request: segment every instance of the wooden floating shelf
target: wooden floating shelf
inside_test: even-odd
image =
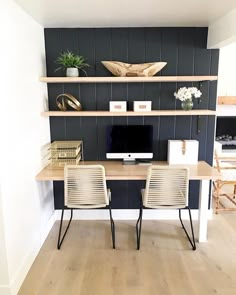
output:
[[[52,111],[42,112],[41,115],[45,117],[49,117],[53,116],[60,117],[87,117],[91,116],[91,117],[95,116],[95,117],[126,116],[178,116],[182,116],[203,115],[215,115],[217,111],[201,109],[203,110],[193,110],[189,111],[179,110],[156,110],[148,112],[136,112],[130,111],[124,112],[120,112],[98,111],[69,111],[65,112],[61,111]]]
[[[41,77],[40,80],[41,82],[54,83],[129,83],[134,82],[132,83],[145,82],[194,82],[209,81],[213,81],[217,80],[218,76],[164,76],[142,77],[112,77],[108,76],[110,77]]]
[[[220,96],[219,95],[217,104],[220,105],[236,105],[236,96]]]

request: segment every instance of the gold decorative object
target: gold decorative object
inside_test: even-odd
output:
[[[74,109],[78,111],[81,111],[82,109],[82,107],[80,103],[75,97],[70,94],[66,93],[65,93],[57,96],[56,101],[58,108],[63,111],[67,111],[67,105]]]
[[[78,165],[80,160],[83,159],[83,142],[80,140],[76,141],[55,141],[51,143],[48,149],[49,151],[49,155],[48,162],[50,166],[55,167],[63,167],[67,164],[68,165]]]
[[[138,64],[130,64],[117,61],[102,61],[102,63],[113,75],[122,77],[129,76],[141,76],[139,77],[146,76],[153,76],[163,68],[167,63],[168,62],[157,62]]]

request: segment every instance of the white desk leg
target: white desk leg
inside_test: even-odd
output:
[[[202,180],[200,181],[199,200],[199,206],[198,229],[198,242],[206,242],[207,240],[207,229],[208,217],[208,213],[209,193],[209,180]]]

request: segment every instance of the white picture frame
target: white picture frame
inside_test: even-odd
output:
[[[134,101],[133,106],[133,110],[136,112],[140,112],[151,111],[152,107],[152,101]]]
[[[126,112],[127,110],[127,102],[125,101],[110,101],[109,104],[109,111],[112,112]]]

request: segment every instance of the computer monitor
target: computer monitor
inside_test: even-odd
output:
[[[149,125],[114,125],[112,126],[107,126],[106,135],[106,141],[107,139],[106,148],[107,148],[106,153],[106,159],[123,159],[123,161],[133,161],[133,162],[137,159],[153,159],[153,126]]]

